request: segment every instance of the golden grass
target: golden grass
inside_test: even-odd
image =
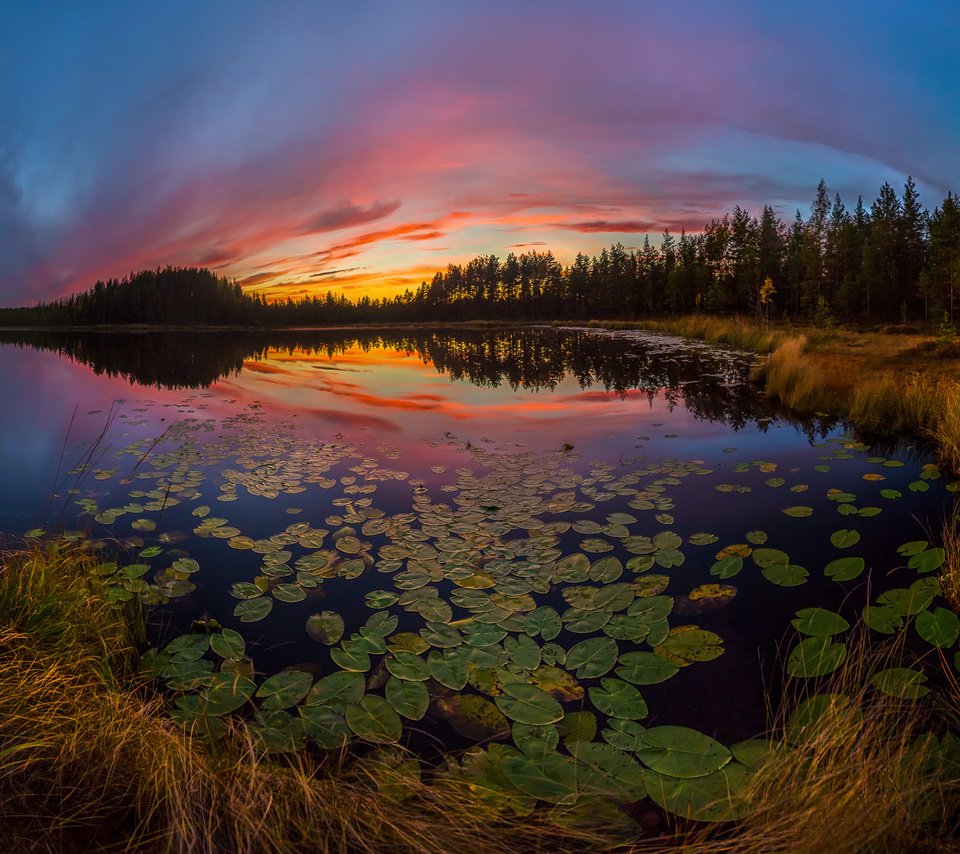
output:
[[[772,735],[775,744],[799,741],[792,750],[778,749],[757,769],[744,796],[753,811],[730,832],[709,836],[699,831],[690,832],[678,851],[726,854],[765,854],[772,851],[796,854],[840,854],[956,851],[960,830],[960,780],[956,766],[938,774],[939,747],[929,735],[931,721],[926,704],[894,698],[870,689],[869,674],[896,665],[902,642],[881,654],[871,647],[865,633],[848,640],[849,655],[826,689],[836,698],[828,703],[826,714],[798,740],[790,715],[808,695],[802,690],[786,697]],[[955,702],[958,696],[955,684],[945,694]]]
[[[330,763],[304,754],[271,762],[259,756],[237,726],[215,752],[171,723],[162,699],[136,678],[137,622],[105,604],[93,559],[74,548],[53,545],[40,552],[4,554],[0,574],[0,805],[7,844],[33,850],[93,849],[195,852],[475,852],[601,850],[609,847],[600,833],[544,824],[542,820],[506,818],[465,784],[451,778],[431,784],[414,782],[387,764],[343,757]]]

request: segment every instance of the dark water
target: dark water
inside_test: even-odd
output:
[[[790,620],[801,607],[831,607],[854,623],[869,594],[917,579],[895,548],[938,527],[953,500],[922,454],[909,447],[867,449],[827,417],[802,418],[768,402],[744,381],[751,356],[651,334],[541,329],[487,331],[394,329],[344,332],[0,334],[0,480],[0,529],[17,536],[35,528],[78,530],[119,543],[125,561],[149,565],[140,579],[118,584],[155,600],[154,633],[161,644],[206,616],[241,632],[260,675],[303,664],[316,674],[336,671],[329,648],[308,637],[304,622],[322,609],[341,614],[349,637],[373,612],[363,597],[373,590],[403,595],[402,573],[434,570],[425,587],[451,608],[434,623],[470,619],[456,581],[480,572],[495,578],[484,594],[508,597],[504,628],[513,636],[532,604],[566,611],[565,588],[641,581],[657,574],[674,604],[669,627],[698,626],[722,638],[723,655],[691,664],[663,683],[639,686],[650,710],[644,724],[683,724],[731,742],[766,728],[764,691],[777,695],[784,663],[777,651],[794,643]],[[255,580],[268,549],[286,549],[289,573],[270,582],[299,585],[305,600],[275,603],[266,619],[244,624],[235,615],[231,585]],[[578,553],[621,561],[670,551],[644,552],[642,539],[665,532],[679,536],[682,565],[630,565],[615,577],[558,582],[556,562]],[[805,584],[773,584],[748,557],[738,575],[725,580],[709,574],[720,549],[735,544],[781,550],[809,573]],[[682,602],[700,584],[734,585],[737,594],[720,608]],[[840,584],[823,575],[828,562],[851,555],[864,557],[866,572]],[[423,629],[425,615],[396,604],[384,608],[399,618],[399,632]],[[552,642],[565,649],[603,632],[575,633],[565,629]],[[829,541],[837,529],[856,530],[860,542],[841,550]],[[183,556],[197,560],[200,571],[176,575],[168,567]],[[849,506],[868,513],[846,515],[829,491],[853,494]],[[217,518],[237,532],[221,539],[204,520]],[[651,649],[645,642],[620,639],[619,653]],[[326,569],[297,562],[317,552],[328,555]],[[359,554],[334,548],[343,538],[356,536]],[[794,519],[781,511],[800,504],[813,515]],[[717,540],[696,545],[696,533],[713,534]],[[453,737],[434,721],[439,738]],[[153,545],[160,554],[136,557]]]

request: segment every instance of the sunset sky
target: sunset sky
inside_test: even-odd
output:
[[[960,188],[960,10],[958,2],[639,2],[290,2],[14,2],[5,5],[0,40],[0,305],[16,305],[65,295],[103,278],[162,264],[204,265],[272,296],[341,288],[349,296],[391,294],[479,253],[551,248],[563,261],[618,241],[633,247],[669,228],[699,230],[708,218],[740,204],[755,211],[770,201],[787,220],[807,209],[820,176],[852,206],[860,193],[868,206],[886,179],[899,190],[912,173],[929,209]]]

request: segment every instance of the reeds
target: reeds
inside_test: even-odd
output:
[[[297,756],[272,761],[259,754],[238,724],[214,750],[183,731],[170,720],[161,698],[135,674],[141,624],[135,612],[119,613],[104,600],[95,559],[78,548],[54,544],[28,552],[3,554],[0,575],[0,805],[6,844],[28,850],[97,849],[194,852],[474,852],[603,850],[610,845],[600,832],[551,825],[539,819],[506,817],[455,777],[420,783],[376,758]]]

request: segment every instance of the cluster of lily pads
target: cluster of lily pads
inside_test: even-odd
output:
[[[738,589],[728,582],[754,565],[763,579],[782,587],[801,586],[811,575],[758,529],[729,544],[705,530],[685,536],[674,530],[677,486],[715,474],[702,459],[583,463],[570,448],[545,453],[473,446],[447,434],[427,444],[458,449],[470,463],[453,471],[434,465],[432,475],[449,475],[440,489],[395,467],[396,449],[303,440],[291,426],[262,430],[255,411],[222,423],[190,418],[176,423],[156,445],[142,440],[123,450],[136,464],[78,470],[104,482],[122,476],[128,490],[121,504],[104,508],[92,494],[75,499],[83,514],[115,532],[129,519],[135,562],[103,565],[111,598],[160,605],[193,592],[202,563],[179,547],[190,535],[157,530],[163,513],[180,504],[191,504],[193,536],[258,556],[256,573],[230,582],[234,609],[146,654],[143,665],[171,691],[174,719],[214,740],[224,731],[225,716],[239,716],[266,751],[337,750],[352,742],[391,746],[430,721],[472,746],[450,756],[443,772],[468,780],[496,802],[521,814],[543,801],[567,811],[595,801],[623,802],[647,796],[670,812],[704,821],[743,816],[750,806],[740,797],[754,771],[775,750],[801,749],[803,724],[792,747],[757,738],[726,747],[705,733],[679,726],[641,724],[652,716],[643,689],[722,656],[723,638],[690,618],[733,602]],[[262,679],[241,628],[291,604],[318,601],[326,585],[358,582],[370,615],[352,627],[336,609],[319,608],[304,620],[304,636],[315,643],[316,668],[285,670]],[[942,651],[956,646],[960,620],[941,600],[937,577],[928,574],[904,588],[882,591],[861,615],[873,632],[889,636],[912,622],[918,637]],[[798,520],[831,510],[847,518],[823,546],[842,555],[823,565],[822,574],[840,583],[856,580],[868,569],[866,557],[842,554],[861,542],[853,521],[884,512],[851,492],[827,488],[818,507],[773,500],[770,506]],[[843,663],[848,619],[823,607],[798,610],[792,625],[802,636],[786,657],[791,678],[825,678]],[[255,539],[230,522],[228,505],[298,495],[328,510],[322,521],[296,521]],[[906,700],[928,693],[923,659],[872,674],[875,688]],[[900,466],[846,437],[814,467],[814,475],[828,472],[835,461],[859,458],[879,469],[863,475],[865,490],[885,479],[882,469]],[[772,496],[820,491],[807,482],[789,483],[772,461],[739,462],[727,471],[764,474]],[[943,549],[920,540],[903,544],[898,556],[921,575],[936,572],[944,561]],[[405,483],[410,493],[408,506],[390,514],[372,498],[383,483]],[[907,489],[922,493],[941,475],[928,464]],[[718,580],[697,585],[684,581],[688,561]],[[734,498],[754,488],[746,483],[721,482],[713,488]],[[882,501],[904,498],[900,490],[880,488]]]

